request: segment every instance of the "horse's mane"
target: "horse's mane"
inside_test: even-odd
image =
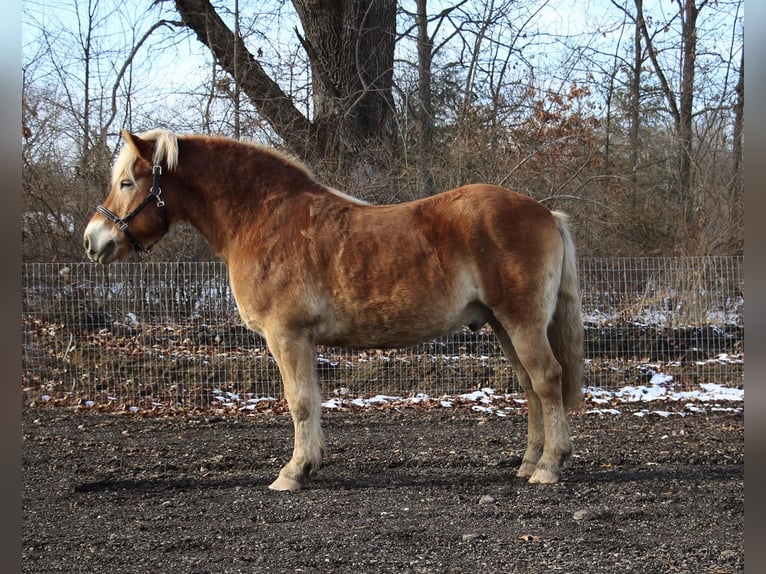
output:
[[[160,165],[163,161],[168,170],[173,170],[178,163],[179,148],[178,143],[179,136],[166,129],[156,128],[139,134],[140,138],[147,141],[154,142],[155,147],[153,157],[154,165]],[[305,164],[293,156],[275,149],[253,142],[236,142],[246,146],[250,146],[262,154],[268,156],[285,165],[302,173],[309,179],[316,181],[313,171]],[[125,177],[135,179],[133,168],[138,157],[132,146],[124,145],[113,166],[112,177],[114,183]],[[327,191],[333,194],[358,204],[367,204],[368,202],[328,187]],[[180,136],[186,138],[198,138],[204,140],[220,140],[233,141],[221,136],[197,135],[193,136]]]
[[[153,157],[154,164],[159,164],[164,161],[169,171],[175,168],[178,161],[178,136],[169,130],[157,128],[138,134],[140,138],[147,141],[154,142],[155,146]],[[303,163],[294,157],[275,149],[253,142],[238,142],[251,146],[258,151],[275,159],[282,163],[302,172],[311,179],[315,179],[313,172]],[[113,178],[120,178],[125,174],[132,175],[132,169],[137,159],[137,155],[131,146],[124,146],[113,165]],[[217,136],[198,135],[194,137],[212,140],[218,139],[227,140],[228,138]]]

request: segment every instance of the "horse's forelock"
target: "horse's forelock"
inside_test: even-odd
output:
[[[140,138],[147,141],[153,141],[155,145],[153,157],[153,161],[155,165],[162,165],[163,161],[169,170],[173,170],[176,166],[178,162],[178,143],[176,134],[168,130],[162,129],[155,129],[139,134]],[[138,157],[132,146],[124,145],[113,166],[112,177],[114,183],[125,177],[135,180],[135,176],[133,168]]]
[[[159,165],[164,161],[169,171],[176,167],[178,160],[178,142],[176,134],[170,131],[162,129],[156,129],[141,135],[142,139],[151,140],[155,140],[155,149],[153,159],[155,165]]]

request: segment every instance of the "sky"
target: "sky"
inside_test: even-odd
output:
[[[532,3],[536,15],[534,28],[551,34],[575,36],[589,31],[595,26],[600,26],[609,12],[610,0],[584,0],[574,3],[570,0],[537,0]],[[68,29],[73,31],[77,28],[78,11],[81,21],[87,10],[88,0],[25,0],[23,4],[22,33],[25,45],[35,37],[39,28],[44,26],[52,30]],[[148,18],[143,13],[149,2],[124,3],[113,0],[97,0],[99,12],[105,16],[109,34],[115,37],[120,36],[131,20],[142,21],[144,30],[156,18],[157,10],[152,11],[152,16]],[[168,54],[152,54],[153,58],[159,57],[160,67],[170,72],[162,76],[172,78],[177,70],[184,70],[200,64],[209,59],[207,51],[194,37],[181,44],[178,51],[168,50]],[[288,43],[296,43],[292,25],[300,26],[298,19],[292,20],[293,12],[288,6],[282,18],[263,16],[258,20],[268,39],[263,44],[271,44],[276,48]],[[435,12],[453,2],[431,0],[429,7]],[[171,10],[167,10],[165,16],[170,19],[178,16]],[[179,55],[188,60],[183,67],[179,67]],[[119,16],[113,12],[117,5],[124,17]],[[216,2],[216,5],[234,4],[232,2]],[[484,3],[478,1],[473,3],[479,6]],[[407,6],[410,2],[403,0],[403,5]]]

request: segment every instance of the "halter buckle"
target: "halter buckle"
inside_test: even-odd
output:
[[[163,201],[160,196],[162,192],[161,188],[159,184],[159,177],[162,173],[162,169],[161,165],[153,165],[153,173],[154,179],[151,191],[150,193],[155,196],[156,200],[156,206],[159,208],[163,208],[165,205],[164,199]]]

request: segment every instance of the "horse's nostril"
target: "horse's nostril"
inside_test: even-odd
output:
[[[113,253],[118,246],[112,238],[102,242],[99,242],[97,237],[95,237],[91,234],[86,234],[83,238],[83,244],[87,257],[93,261],[103,262],[109,260]]]

